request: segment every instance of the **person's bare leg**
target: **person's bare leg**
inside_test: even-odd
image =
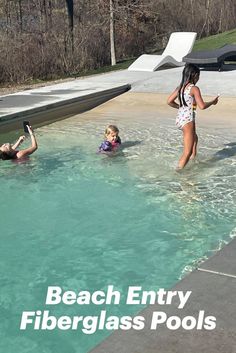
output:
[[[182,154],[179,160],[177,169],[181,169],[185,167],[189,160],[191,155],[193,154],[193,148],[195,141],[195,135],[196,137],[195,130],[195,126],[194,122],[190,122],[185,125],[182,130],[183,132],[183,137],[184,149]]]
[[[190,160],[192,160],[196,157],[197,153],[198,135],[197,137],[196,131],[196,127],[194,122],[194,130],[195,136],[194,143],[191,156],[190,155]]]
[[[190,160],[192,160],[196,157],[197,153],[198,136],[196,134],[195,136],[194,143],[191,156],[190,155]]]

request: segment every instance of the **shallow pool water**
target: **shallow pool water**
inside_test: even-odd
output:
[[[1,188],[0,212],[1,216],[0,292],[0,351],[6,353],[18,352],[25,353],[86,353],[110,332],[100,331],[92,335],[86,335],[79,331],[48,331],[18,330],[22,311],[45,310],[45,298],[48,285],[58,285],[67,290],[104,290],[111,284],[122,293],[126,293],[129,285],[140,285],[146,290],[171,287],[188,271],[227,242],[235,235],[236,193],[236,144],[233,131],[224,131],[199,129],[200,145],[198,161],[190,163],[184,172],[178,173],[174,170],[181,148],[181,134],[175,130],[172,119],[156,121],[152,119],[111,119],[105,115],[100,116],[92,112],[39,128],[37,132],[40,148],[26,163],[2,162],[0,170]],[[100,155],[95,152],[101,141],[104,128],[109,123],[118,123],[123,144],[122,150],[115,156]],[[66,306],[61,304],[48,309],[56,316],[95,315],[103,308],[92,306]],[[109,314],[120,316],[137,312],[141,307],[120,305],[107,307]]]

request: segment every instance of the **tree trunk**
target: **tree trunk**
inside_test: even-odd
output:
[[[194,7],[193,0],[190,0],[191,10],[191,14],[192,26],[191,24],[192,30],[194,30],[195,26],[194,10]]]
[[[209,35],[209,11],[211,3],[211,0],[207,0],[206,3],[206,14],[204,23],[199,36],[201,38],[204,31],[207,26],[207,35]]]
[[[114,25],[114,13],[113,0],[110,0],[110,46],[111,60],[111,64],[112,66],[116,65],[115,45]]]
[[[71,43],[72,52],[74,52],[74,20],[74,1],[72,0],[66,0],[67,8],[68,12],[69,26],[70,35]]]
[[[19,7],[19,17],[20,29],[22,33],[23,27],[23,23],[22,8],[22,0],[20,0],[18,1]]]
[[[218,33],[221,33],[222,31],[222,23],[223,11],[223,7],[221,7],[220,13],[219,24],[218,29]]]

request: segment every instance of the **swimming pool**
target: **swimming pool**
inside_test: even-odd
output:
[[[4,352],[37,353],[86,353],[110,332],[99,331],[93,335],[85,335],[78,331],[19,331],[19,324],[22,310],[45,310],[45,296],[48,285],[56,285],[75,291],[105,289],[110,283],[123,294],[129,285],[141,285],[144,289],[170,288],[186,273],[235,235],[236,165],[234,131],[214,130],[199,129],[200,135],[199,161],[191,165],[182,173],[176,173],[174,169],[181,147],[180,136],[174,127],[173,120],[149,117],[141,118],[114,117],[110,119],[109,114],[100,113],[96,110],[40,128],[37,132],[40,148],[27,163],[18,164],[9,162],[1,163],[0,175],[1,181],[1,240],[0,273],[1,295],[0,350]],[[109,122],[118,124],[123,142],[123,151],[113,158],[95,153],[101,140],[104,128]],[[85,307],[57,305],[51,310],[54,315],[94,315],[102,309],[91,305]],[[121,305],[107,308],[110,314],[119,316],[136,312],[141,308]]]

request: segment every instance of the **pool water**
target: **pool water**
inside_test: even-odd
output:
[[[57,285],[66,290],[104,290],[111,284],[122,293],[126,293],[129,285],[139,285],[146,290],[162,288],[168,289],[201,261],[219,249],[235,235],[236,145],[233,131],[227,131],[227,139],[224,129],[207,131],[199,128],[200,140],[199,159],[188,166],[184,172],[178,173],[174,170],[181,148],[181,135],[175,130],[172,120],[135,119],[129,120],[122,118],[109,120],[108,116],[91,112],[37,129],[40,149],[25,163],[1,162],[0,176],[1,180],[1,202],[0,206],[1,222],[0,283],[1,288],[0,301],[0,351],[6,353],[86,353],[111,332],[99,331],[92,335],[86,335],[79,331],[47,331],[19,330],[22,311],[50,309],[54,316],[96,315],[105,307],[66,305],[61,304],[50,308],[45,308],[45,298],[48,285]],[[95,152],[101,141],[104,128],[108,123],[115,123],[119,125],[123,146],[122,150],[115,156],[100,155]],[[141,307],[121,305],[107,307],[108,314],[120,316],[137,312]]]

